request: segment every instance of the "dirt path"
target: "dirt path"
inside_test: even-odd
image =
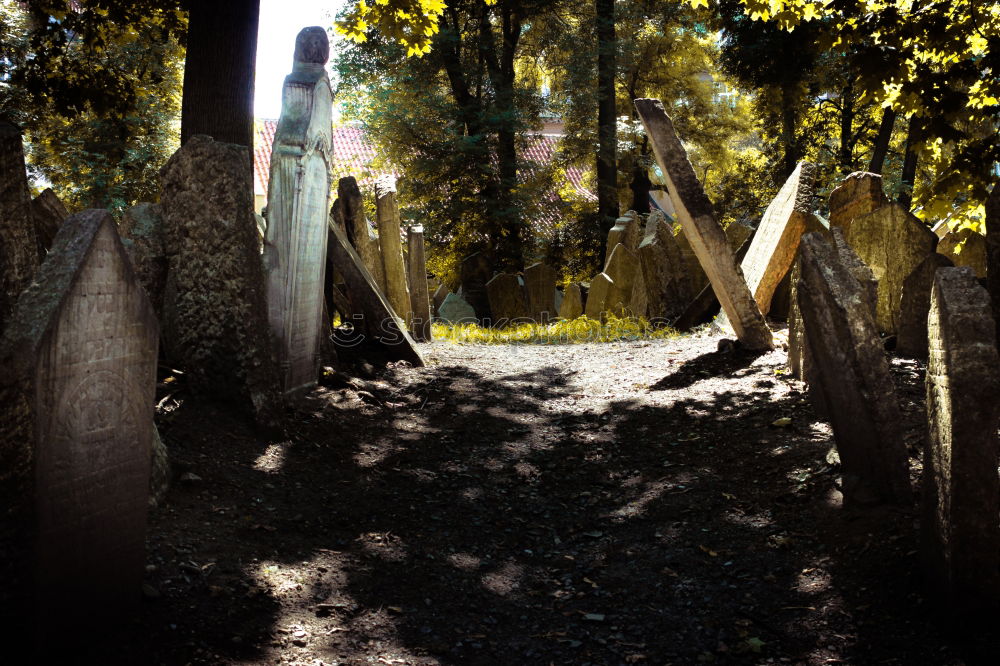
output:
[[[392,368],[374,381],[323,387],[297,412],[288,441],[261,440],[246,422],[178,393],[164,401],[158,420],[180,476],[162,508],[152,513],[147,588],[139,629],[118,654],[127,662],[165,664],[770,664],[986,664],[999,646],[995,634],[949,639],[937,627],[919,590],[913,516],[898,514],[853,515],[840,508],[836,469],[826,462],[831,431],[815,418],[802,387],[783,376],[784,354],[717,353],[718,338],[698,337],[666,341],[547,347],[485,347],[436,343],[426,347],[429,368]],[[911,364],[895,364],[914,455],[921,444],[922,370]]]

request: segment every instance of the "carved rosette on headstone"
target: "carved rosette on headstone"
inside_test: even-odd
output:
[[[408,228],[408,250],[407,254],[411,307],[413,318],[411,324],[411,333],[416,340],[422,342],[428,342],[432,340],[430,302],[428,286],[423,230],[423,226],[417,225]]]
[[[911,498],[907,452],[900,429],[901,418],[888,366],[870,308],[870,292],[861,285],[833,246],[817,233],[803,235],[800,250],[800,279],[797,287],[799,304],[804,322],[811,363],[816,366],[815,381],[820,384],[842,465],[844,505],[859,505],[883,502],[907,505]]]
[[[0,347],[3,368],[3,469],[23,474],[29,460],[28,496],[33,498],[36,608],[40,627],[105,627],[131,618],[138,608],[145,557],[144,544],[148,499],[157,357],[158,325],[150,302],[134,276],[111,216],[105,210],[91,210],[72,216],[61,229],[35,281],[21,296]],[[78,604],[65,604],[66,599],[86,600]]]
[[[721,304],[740,341],[749,349],[773,349],[772,336],[734,258],[725,233],[715,218],[714,211],[699,182],[661,102],[654,99],[636,99],[635,105],[646,131],[686,236],[706,273]]]
[[[997,557],[1000,547],[1000,484],[997,473],[1000,451],[996,429],[1000,416],[1000,364],[989,297],[969,267],[939,269],[935,276],[928,321],[929,357],[926,376],[929,435],[924,458],[924,518],[922,528],[924,559],[933,582],[955,611],[1000,604],[1000,580]]]
[[[530,318],[537,323],[544,324],[558,315],[555,304],[555,289],[557,274],[555,269],[543,263],[535,263],[525,269],[524,274],[525,289],[527,296],[527,301]]]
[[[38,244],[31,213],[31,202],[27,179],[20,128],[5,122],[0,122],[0,241],[0,323],[0,331],[2,331],[19,295],[30,282],[39,264]]]
[[[524,322],[528,319],[528,309],[526,303],[525,290],[520,283],[518,276],[506,273],[499,273],[486,283],[486,288],[492,313],[494,318],[493,324],[497,326],[507,326]]]
[[[583,309],[581,289],[580,284],[575,282],[567,285],[562,302],[559,309],[559,317],[566,320],[572,320],[580,317],[583,313]]]
[[[301,391],[315,384],[318,378],[323,311],[329,200],[329,177],[332,130],[332,91],[325,67],[329,51],[328,36],[322,27],[303,28],[297,36],[292,72],[284,79],[282,109],[273,144],[268,192],[268,218],[265,261],[268,271],[267,301],[269,326],[278,345],[278,358],[285,393]]]

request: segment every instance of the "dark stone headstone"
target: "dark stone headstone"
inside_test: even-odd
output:
[[[46,253],[51,246],[58,231],[69,215],[68,211],[51,188],[47,188],[34,199],[31,204],[31,211],[36,234],[40,259],[44,259]]]
[[[462,260],[460,273],[462,297],[474,309],[476,318],[481,320],[492,319],[485,285],[493,277],[493,267],[488,257],[479,251]]]
[[[157,204],[141,203],[126,210],[119,228],[124,246],[132,262],[137,278],[149,297],[158,316],[162,314],[163,299],[169,265],[164,244],[163,231],[164,224],[161,207]]]
[[[493,324],[497,326],[506,326],[527,321],[528,315],[524,288],[520,283],[518,276],[506,273],[499,273],[490,280],[486,285],[491,311],[494,317]]]
[[[27,287],[39,265],[38,245],[31,212],[31,200],[27,180],[20,128],[5,122],[0,122],[0,241],[0,323],[1,332],[21,292]]]
[[[525,291],[527,295],[527,301],[529,317],[537,323],[542,324],[546,323],[557,316],[557,311],[555,305],[555,286],[557,278],[557,273],[555,269],[543,263],[536,263],[526,268],[524,272]]]
[[[952,261],[939,253],[930,253],[904,281],[902,288],[899,323],[897,330],[896,352],[901,355],[916,358],[928,358],[927,318],[930,306],[931,292],[936,272],[941,268],[952,267]]]

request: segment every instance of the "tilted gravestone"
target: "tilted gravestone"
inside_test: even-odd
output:
[[[922,537],[924,560],[932,582],[955,609],[996,605],[1000,600],[1000,579],[997,556],[1000,551],[1000,484],[997,473],[1000,451],[996,430],[1000,415],[1000,364],[989,297],[969,267],[939,269],[935,276],[928,322],[929,356],[926,376],[929,435],[924,458],[924,515]]]
[[[474,308],[476,318],[481,320],[492,319],[485,285],[493,277],[493,270],[492,263],[486,255],[481,252],[477,252],[463,259],[460,268],[461,291],[462,299]]]
[[[256,224],[253,216],[250,156],[247,147],[217,142],[204,135],[194,135],[173,155],[161,171],[161,207],[164,223],[164,244],[168,262],[161,326],[163,348],[171,362],[184,371],[189,386],[195,391],[252,405],[258,422],[267,425],[278,424],[283,417],[277,368],[273,359],[271,336],[268,325],[264,270],[258,249]]]
[[[157,358],[158,327],[151,304],[135,278],[111,216],[105,210],[89,210],[70,217],[56,236],[52,249],[32,285],[22,294],[0,347],[3,366],[2,439],[4,471],[23,475],[34,521],[34,593],[39,627],[104,627],[130,619],[138,609],[145,558],[146,515],[150,492],[150,469]],[[86,602],[66,604],[67,598]]]
[[[527,321],[528,317],[528,309],[526,304],[525,289],[520,283],[518,276],[506,273],[499,273],[490,280],[486,285],[491,311],[494,317],[493,324],[499,326],[506,326]]]
[[[432,340],[431,325],[431,314],[424,246],[423,227],[419,225],[408,227],[408,270],[410,289],[411,308],[413,315],[411,326],[411,333],[416,340],[422,342],[428,342]]]
[[[454,325],[459,324],[477,323],[476,313],[473,307],[460,296],[454,293],[449,293],[441,305],[438,309],[438,318],[446,323]]]
[[[598,321],[603,321],[606,317],[607,309],[606,302],[614,287],[613,281],[607,274],[602,272],[593,278],[590,283],[586,301],[584,314],[590,319]]]
[[[993,316],[997,326],[997,338],[1000,339],[1000,187],[995,186],[985,204],[986,214],[985,224],[986,228],[987,274],[987,283],[993,309]]]
[[[772,336],[735,260],[724,231],[716,220],[714,211],[699,182],[661,102],[653,99],[636,99],[635,105],[665,179],[680,222],[739,340],[749,349],[773,349]]]
[[[69,217],[69,213],[59,198],[51,188],[47,188],[31,201],[31,213],[36,234],[40,259],[44,259],[45,255],[53,243],[55,236],[65,220]]]
[[[955,231],[949,231],[939,238],[936,251],[950,259],[954,266],[967,266],[973,269],[977,278],[985,278],[987,274],[987,252],[985,236],[971,229],[965,228]]]
[[[583,309],[581,289],[580,284],[575,282],[567,285],[559,311],[559,317],[566,320],[572,320],[580,317],[583,313]]]
[[[539,262],[527,267],[524,271],[525,292],[527,296],[528,314],[531,319],[541,325],[558,316],[555,304],[555,288],[557,276],[556,270],[550,266]]]
[[[808,365],[808,346],[805,340],[804,327],[798,303],[797,285],[800,277],[798,250],[790,274],[790,284],[788,326],[788,351],[787,355],[789,371],[792,376],[802,381],[809,382]],[[832,242],[830,228],[827,222],[814,215],[807,222],[804,233],[818,232]]]
[[[2,330],[21,292],[27,287],[39,265],[38,244],[31,212],[31,202],[27,179],[20,128],[0,120],[0,240],[0,332]]]
[[[283,390],[289,394],[299,392],[317,384],[320,364],[320,337],[322,333],[330,190],[329,174],[332,142],[332,91],[325,67],[330,50],[325,29],[315,26],[302,29],[297,36],[292,71],[284,80],[282,95],[282,108],[273,144],[268,192],[268,216],[265,262],[267,269],[267,297],[269,326],[276,342]]]
[[[641,271],[636,253],[626,247],[623,243],[619,243],[612,251],[604,271],[612,281],[612,286],[605,299],[604,310],[619,316],[625,315],[632,301],[632,293],[635,286],[637,276]]]
[[[386,289],[385,278],[378,238],[374,233],[365,215],[362,196],[355,177],[345,177],[338,180],[338,199],[342,202],[347,236],[380,290],[384,293]]]
[[[821,387],[842,465],[844,504],[861,505],[883,502],[907,505],[911,499],[907,453],[900,429],[901,418],[888,366],[870,309],[870,296],[839,257],[835,248],[818,233],[809,233],[802,237],[800,249],[800,277],[797,289],[812,364],[816,367],[815,380]]]
[[[893,334],[897,331],[901,292],[903,280],[930,254],[934,252],[937,238],[922,222],[899,204],[891,204],[870,213],[855,217],[845,235],[847,241],[859,256],[872,270],[878,282],[878,299],[876,321],[880,333]]]
[[[609,232],[606,247],[606,259],[605,266],[617,244],[621,243],[633,251],[637,250],[639,244],[642,239],[642,235],[641,220],[635,211],[629,211],[624,215],[616,219],[615,224]]]
[[[376,202],[376,214],[386,286],[386,296],[395,311],[407,324],[411,321],[410,299],[401,242],[400,214],[396,198],[395,178],[391,176],[384,176],[377,181],[375,190]]]
[[[164,223],[160,204],[141,203],[126,210],[119,228],[123,243],[130,258],[137,278],[149,297],[158,316],[162,313],[163,300],[169,265],[164,244]]]
[[[829,204],[830,215],[829,222],[830,226],[842,229],[848,237],[853,220],[857,217],[872,212],[889,204],[883,190],[883,183],[881,175],[867,172],[854,172],[845,178],[839,186],[830,193]]]
[[[790,269],[797,251],[800,238],[805,231],[808,218],[812,215],[812,198],[816,167],[808,162],[799,162],[796,168],[767,208],[748,251],[741,265],[746,281],[762,313],[768,313],[775,290]]]
[[[684,268],[683,257],[671,230],[671,226],[661,211],[653,211],[647,220],[644,237],[639,246],[638,251],[648,305],[648,316],[652,319],[666,319],[677,316],[692,298],[691,282]]]
[[[939,253],[931,253],[918,265],[904,281],[901,292],[899,323],[897,329],[896,352],[900,355],[915,358],[926,358],[928,351],[927,329],[931,295],[935,275],[940,268],[953,267],[951,259]]]
[[[433,312],[434,316],[438,316],[438,312],[440,307],[443,303],[447,296],[451,292],[445,284],[440,284],[434,291],[432,296]]]

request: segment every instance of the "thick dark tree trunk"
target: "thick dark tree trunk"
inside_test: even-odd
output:
[[[896,118],[896,113],[891,107],[884,110],[877,137],[874,143],[872,157],[868,169],[871,173],[881,174],[887,154]]]
[[[779,184],[784,182],[795,170],[800,154],[798,143],[795,136],[795,129],[797,121],[795,106],[797,99],[794,83],[781,86],[781,112],[782,122],[781,141],[783,148],[782,171],[777,180]]]
[[[917,136],[918,132],[916,116],[910,118],[907,133],[905,154],[901,176],[901,190],[898,198],[898,202],[907,209],[911,208],[913,188],[915,179],[917,164],[917,155],[913,148],[918,140]]]
[[[220,141],[253,147],[253,108],[255,65],[259,16],[259,0],[189,0],[189,23],[183,87],[181,136],[182,143],[195,134],[206,134]],[[289,66],[294,44],[288,44]]]
[[[601,267],[605,262],[605,239],[619,213],[617,192],[615,74],[616,70],[615,53],[616,46],[614,0],[595,0],[597,49],[598,147],[596,167],[599,222],[601,231],[599,248]]]
[[[853,85],[849,84],[842,90],[841,101],[841,118],[839,158],[841,169],[846,172],[852,171],[853,161],[853,142],[854,102]]]
[[[652,184],[648,176],[647,170],[643,166],[636,164],[633,169],[633,176],[630,185],[632,192],[632,200],[631,209],[639,213],[650,213],[649,195]]]
[[[518,183],[516,141],[518,124],[514,96],[516,46],[521,33],[521,20],[506,6],[501,12],[502,26],[502,40],[499,76],[493,76],[497,94],[497,104],[503,120],[498,129],[498,160],[500,184],[501,214],[504,219],[504,233],[496,240],[498,267],[512,271],[519,271],[524,269],[523,248],[524,224],[514,200],[514,192]]]

